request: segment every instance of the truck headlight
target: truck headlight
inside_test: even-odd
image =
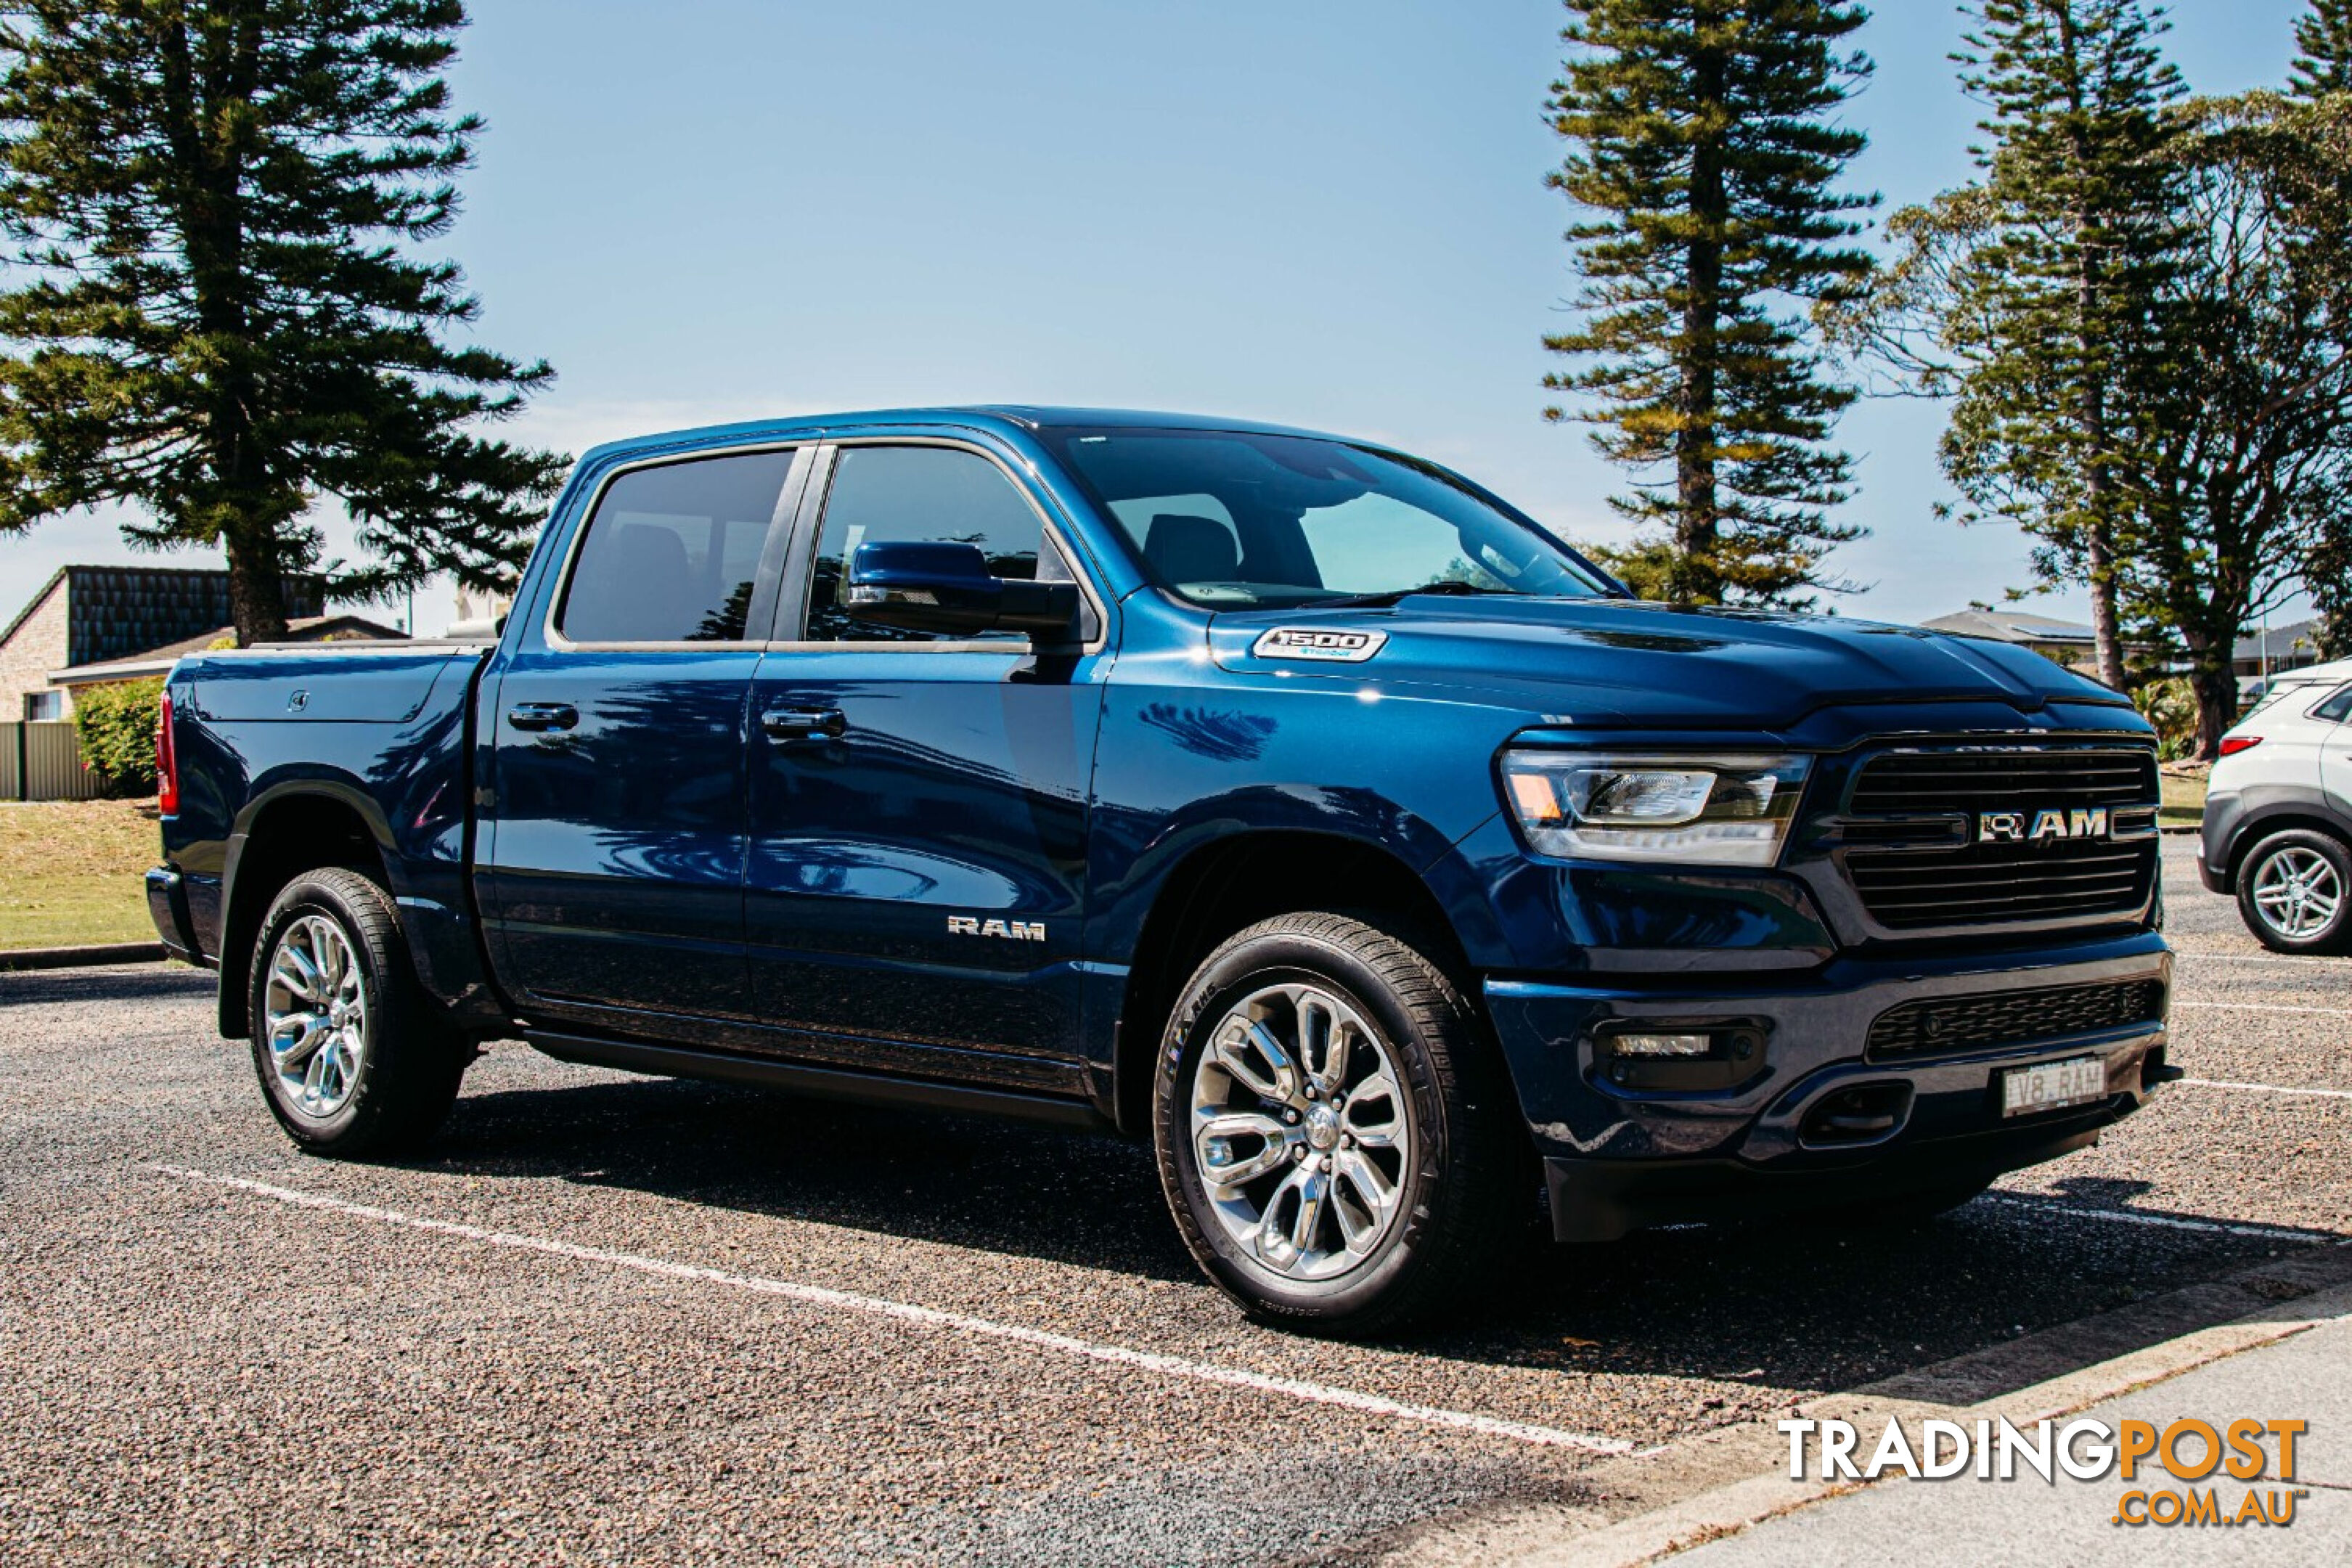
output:
[[[1505,795],[1530,846],[1539,854],[1559,858],[1708,865],[1768,866],[1775,863],[1789,829],[1811,759],[1801,755],[1605,755],[1519,749],[1502,758]]]

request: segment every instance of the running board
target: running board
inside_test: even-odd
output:
[[[700,1051],[683,1047],[541,1030],[524,1030],[523,1039],[533,1047],[557,1059],[648,1075],[737,1084],[875,1105],[899,1106],[1015,1119],[1090,1131],[1107,1131],[1110,1124],[1085,1101],[930,1081],[893,1078],[759,1058]]]

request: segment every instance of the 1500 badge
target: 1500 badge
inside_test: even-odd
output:
[[[1257,658],[1341,662],[1364,662],[1378,653],[1389,636],[1383,631],[1335,630],[1295,627],[1276,627],[1261,635],[1252,649]]]

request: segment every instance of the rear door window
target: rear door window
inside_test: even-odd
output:
[[[679,462],[625,472],[606,487],[576,556],[556,626],[565,638],[577,643],[741,642],[747,639],[749,610],[793,453],[781,450]]]

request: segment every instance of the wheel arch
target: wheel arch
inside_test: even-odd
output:
[[[2329,837],[2352,853],[2352,826],[2313,804],[2294,803],[2274,806],[2239,823],[2228,847],[2227,880],[2232,891],[2250,855],[2261,844],[2284,832],[2295,830],[2312,831]]]
[[[298,875],[327,866],[343,867],[370,878],[395,892],[391,834],[379,807],[362,789],[332,779],[308,778],[287,782],[259,793],[243,813],[229,843],[224,867],[224,911],[219,957],[218,1026],[224,1037],[243,1037],[251,1027],[247,981],[264,915],[280,890]]]
[[[1222,834],[1186,851],[1161,876],[1137,939],[1118,1008],[1112,1085],[1115,1119],[1121,1131],[1136,1134],[1150,1127],[1150,1100],[1155,1060],[1169,1015],[1185,982],[1215,946],[1234,932],[1270,916],[1309,909],[1377,919],[1412,938],[1475,999],[1470,964],[1442,897],[1427,879],[1388,847],[1343,835],[1293,827],[1265,827]]]

